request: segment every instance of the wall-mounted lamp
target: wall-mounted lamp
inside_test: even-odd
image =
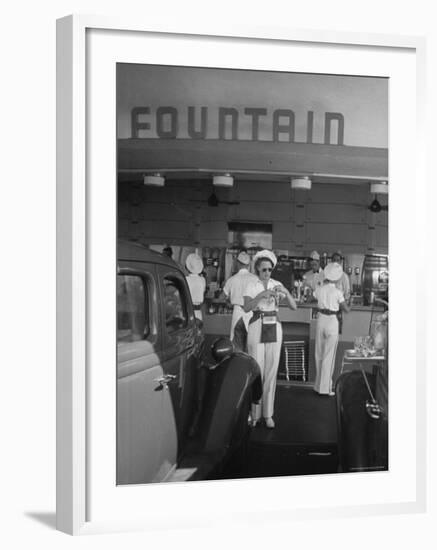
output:
[[[165,177],[158,173],[154,173],[156,174],[148,174],[144,175],[144,179],[143,181],[144,185],[163,187],[165,183]]]
[[[227,187],[232,187],[233,185],[234,180],[232,176],[228,173],[221,175],[214,175],[213,178],[213,184],[214,186]]]
[[[371,194],[388,194],[389,190],[389,187],[388,182],[384,181],[380,182],[374,182],[370,184],[370,190]]]
[[[294,189],[306,190],[310,190],[312,185],[311,179],[307,176],[302,176],[304,177],[292,178],[291,179],[291,188]]]

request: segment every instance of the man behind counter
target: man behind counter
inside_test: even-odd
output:
[[[304,274],[303,278],[305,286],[311,288],[313,294],[317,287],[323,284],[324,279],[324,275],[323,271],[320,266],[320,256],[317,251],[313,251],[310,255],[311,260],[310,264],[312,268]]]

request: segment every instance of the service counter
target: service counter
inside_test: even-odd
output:
[[[345,341],[352,342],[356,336],[362,336],[368,334],[372,314],[372,310],[375,314],[384,312],[382,308],[376,307],[354,305],[348,314],[343,314],[343,321],[342,332],[339,337],[339,341]],[[310,333],[315,339],[315,331],[316,311],[314,305],[310,304],[299,304],[296,311],[284,306],[280,306],[278,317],[282,323],[307,323],[309,326]],[[228,335],[230,332],[232,314],[227,312],[225,313],[204,314],[204,330],[205,334],[223,335]]]
[[[298,310],[293,310],[281,305],[278,316],[283,326],[283,341],[303,340],[307,342],[306,348],[308,355],[308,364],[307,381],[312,382],[315,377],[315,364],[314,359],[316,324],[316,313],[315,304],[298,304]],[[372,316],[383,312],[383,308],[367,306],[354,305],[349,313],[343,313],[343,321],[336,354],[336,363],[334,373],[334,381],[339,374],[344,350],[353,348],[353,344],[355,336],[363,336],[368,335]],[[220,336],[229,335],[231,323],[232,313],[224,313],[204,314],[204,334],[211,336]]]

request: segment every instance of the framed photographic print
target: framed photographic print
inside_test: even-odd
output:
[[[424,43],[420,38],[241,28],[229,30],[143,27],[136,23],[78,16],[58,20],[58,168],[57,505],[58,529],[73,534],[110,530],[161,528],[286,517],[294,518],[423,510],[425,505],[425,377],[423,311],[416,271],[424,260],[419,237],[424,228],[414,203],[424,190],[422,143],[423,108],[419,99],[423,83]],[[407,275],[409,307],[405,313],[405,249],[416,250]]]

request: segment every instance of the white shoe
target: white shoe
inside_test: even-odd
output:
[[[275,424],[272,418],[270,416],[269,418],[265,418],[265,423],[267,428],[272,429],[275,427]]]
[[[251,417],[250,415],[248,421],[249,426],[253,428],[257,425],[257,421],[256,419]]]

